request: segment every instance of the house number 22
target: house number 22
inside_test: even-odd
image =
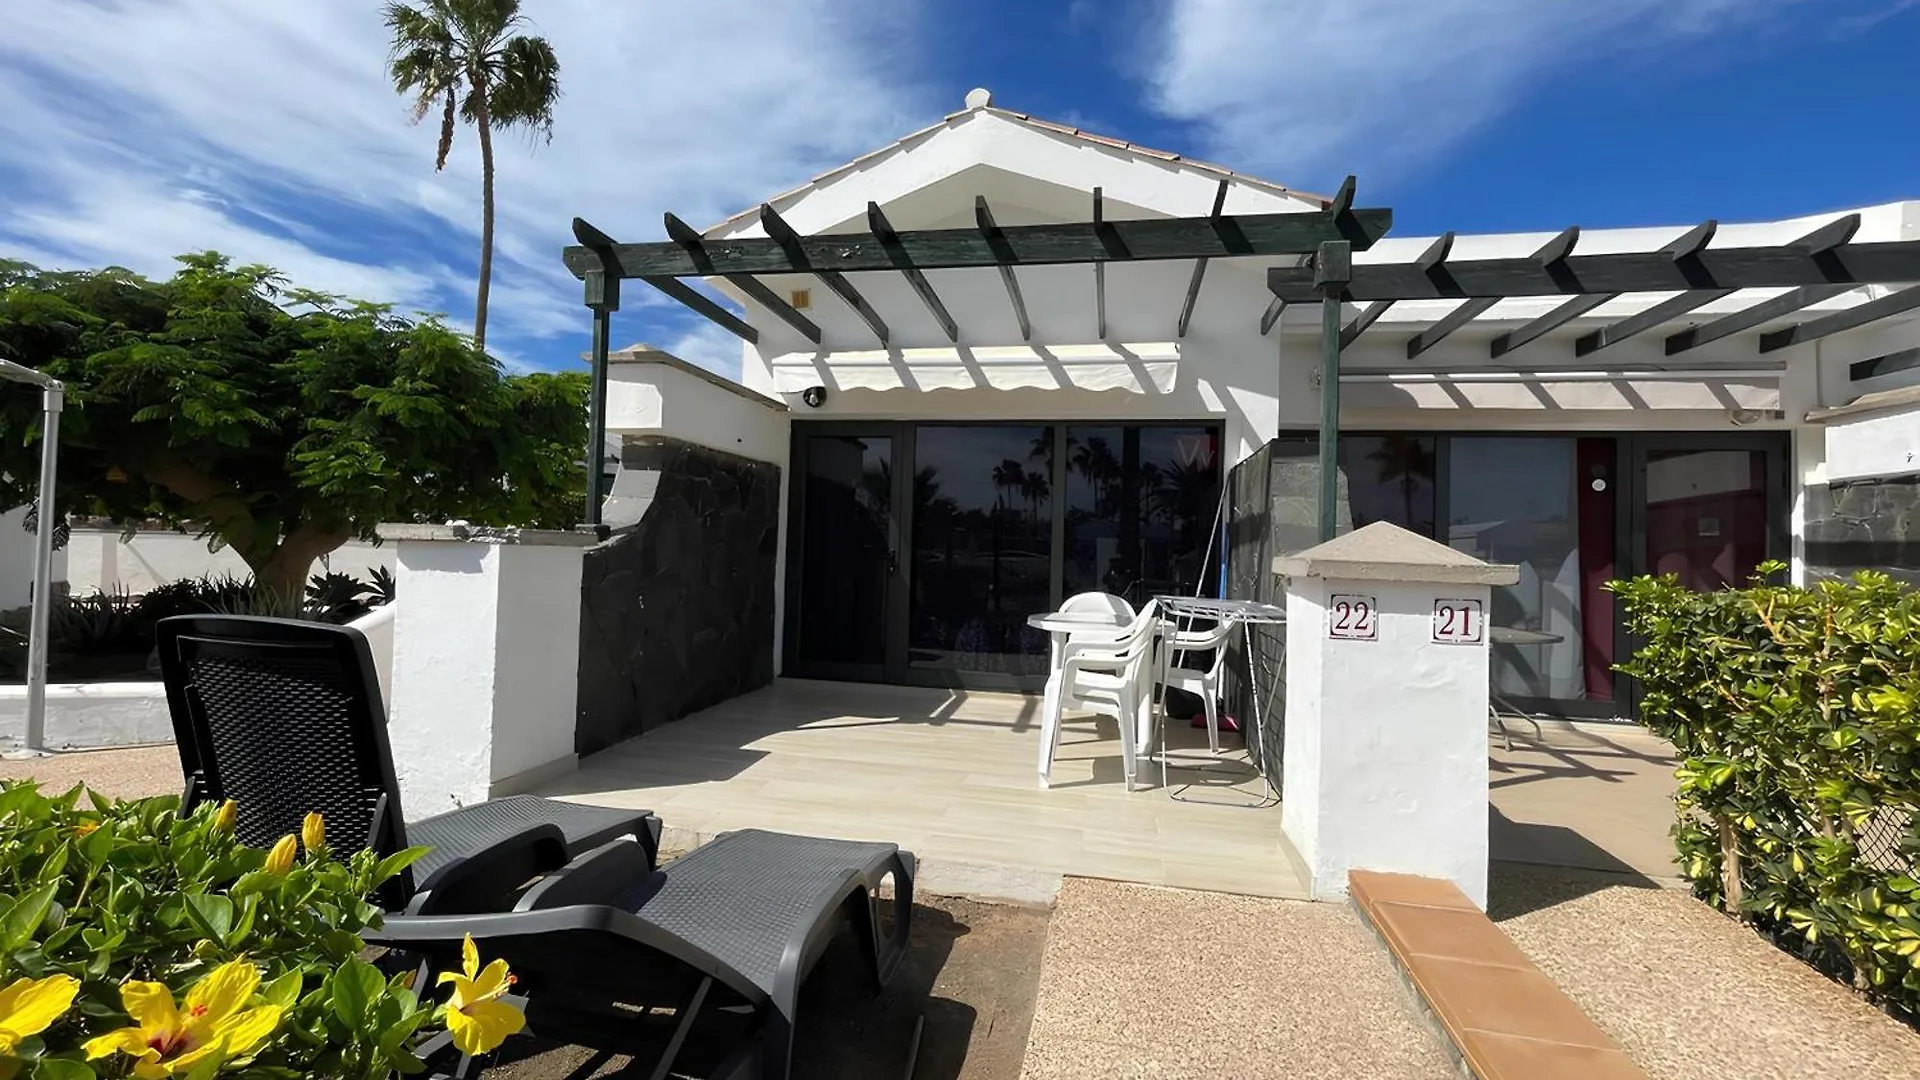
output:
[[[1334,594],[1330,597],[1328,611],[1328,637],[1335,639],[1374,641],[1378,639],[1377,605],[1373,596],[1354,594]]]

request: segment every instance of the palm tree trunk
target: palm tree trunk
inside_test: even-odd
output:
[[[495,169],[485,84],[476,77],[472,90],[476,104],[477,128],[483,163],[483,219],[474,334],[476,348],[485,350],[495,217],[494,191]]]

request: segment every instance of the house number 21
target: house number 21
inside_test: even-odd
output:
[[[1485,626],[1482,601],[1475,599],[1436,599],[1434,606],[1432,640],[1437,643],[1452,644],[1480,644],[1484,638]]]

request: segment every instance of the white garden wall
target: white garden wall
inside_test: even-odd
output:
[[[119,529],[75,528],[67,546],[65,579],[74,594],[119,590],[139,594],[165,583],[212,574],[228,574],[244,578],[251,574],[244,561],[228,547],[210,552],[207,541],[190,534],[144,529],[125,541]],[[312,572],[340,571],[366,580],[375,568],[394,571],[392,548],[354,540],[314,563]],[[5,563],[5,546],[11,539],[0,532],[0,563]]]

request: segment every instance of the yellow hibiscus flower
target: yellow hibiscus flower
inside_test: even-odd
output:
[[[0,1057],[10,1056],[24,1039],[42,1032],[69,1009],[80,985],[76,979],[62,974],[37,980],[21,978],[0,990]]]
[[[513,980],[505,961],[497,958],[481,969],[476,945],[468,934],[462,947],[463,973],[441,973],[437,983],[453,983],[453,990],[445,1011],[445,1022],[454,1044],[463,1054],[476,1055],[489,1052],[525,1027],[525,1015],[513,1005],[496,1000],[506,993]]]
[[[188,1073],[211,1058],[222,1062],[252,1054],[278,1027],[283,1010],[274,1004],[245,1009],[259,984],[259,972],[252,963],[239,959],[212,969],[188,990],[183,1008],[177,1007],[170,990],[160,983],[131,981],[121,986],[122,1006],[136,1025],[112,1031],[83,1044],[89,1060],[120,1053],[134,1057],[133,1075],[144,1080],[156,1080]]]
[[[301,835],[303,845],[310,855],[318,852],[325,844],[325,827],[323,815],[317,811],[308,813],[303,820]]]
[[[277,841],[268,853],[263,868],[267,873],[278,875],[287,874],[292,868],[297,850],[298,842],[296,837],[290,834]]]

